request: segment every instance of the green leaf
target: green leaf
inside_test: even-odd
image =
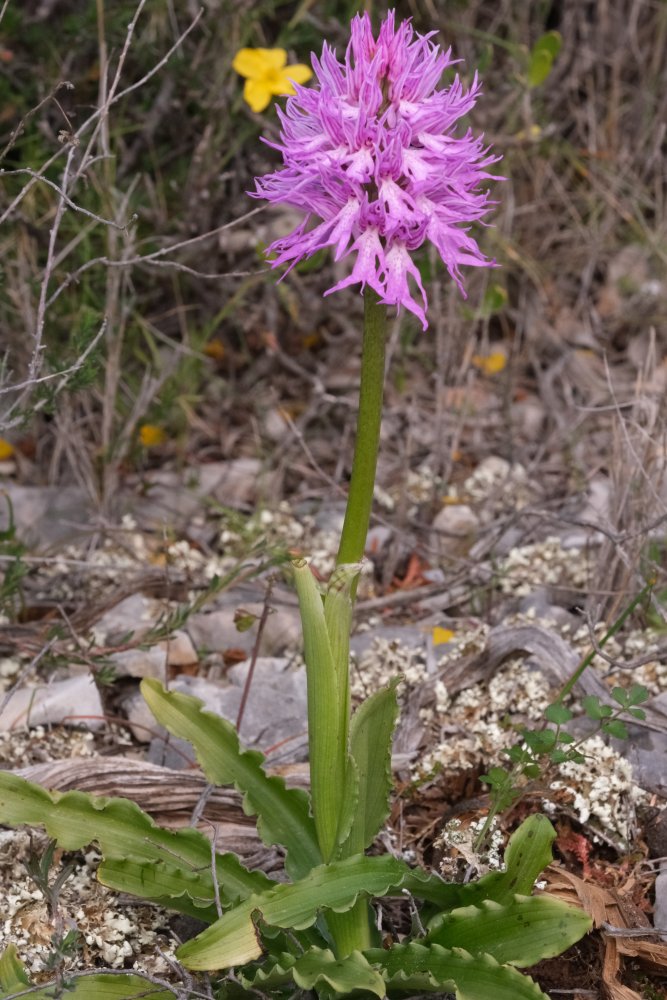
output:
[[[126,974],[113,975],[106,973],[87,975],[73,973],[65,979],[63,997],[73,997],[77,1000],[130,1000],[141,997],[153,1000],[173,1000],[174,994],[169,990],[160,989],[140,975]],[[0,958],[0,1000],[18,993],[23,994],[32,1000],[54,1000],[56,983],[32,990],[29,979],[13,944],[9,944]]]
[[[541,85],[547,78],[552,70],[553,64],[562,47],[562,37],[557,31],[549,31],[538,39],[530,51],[528,59],[527,76],[528,83],[531,88]]]
[[[295,962],[292,972],[295,983],[304,990],[318,989],[324,984],[336,993],[346,996],[354,990],[364,990],[372,993],[381,998],[387,994],[383,976],[372,967],[361,952],[355,951],[341,959],[337,959],[330,950],[312,948]]]
[[[351,727],[351,755],[355,762],[358,772],[358,803],[355,817],[347,842],[343,845],[342,856],[361,853],[371,844],[384,823],[389,813],[391,792],[393,785],[391,765],[391,743],[398,713],[397,688],[401,678],[396,678],[389,686],[377,691],[363,702],[353,716]]]
[[[74,791],[64,793],[50,792],[15,775],[0,771],[0,817],[3,824],[13,826],[24,824],[44,827],[49,835],[65,850],[78,850],[94,841],[98,844],[105,859],[134,861],[139,862],[156,861],[183,873],[182,885],[177,892],[188,892],[192,887],[191,872],[209,872],[212,862],[210,841],[201,833],[193,829],[170,831],[161,828],[133,802],[122,798],[108,799]],[[216,854],[216,869],[222,905],[229,905],[255,892],[261,892],[275,884],[262,873],[247,871],[234,854]]]
[[[21,991],[30,986],[30,980],[22,963],[19,959],[15,944],[9,943],[0,957],[0,998]]]
[[[472,955],[462,948],[446,949],[436,944],[428,946],[415,942],[407,944],[397,945],[388,950],[378,949],[367,950],[365,954],[369,961],[381,969],[390,992],[398,990],[410,993],[427,992],[454,992],[458,1000],[529,1000],[548,1000],[532,979],[509,966],[500,964],[489,955]]]
[[[429,876],[426,883],[408,880],[405,885],[413,895],[436,905],[441,910],[450,910],[459,906],[476,905],[487,898],[503,904],[511,901],[515,894],[530,895],[537,878],[552,860],[551,846],[557,834],[546,816],[537,813],[527,818],[514,833],[508,843],[504,858],[506,870],[502,872],[490,872],[477,881],[465,884],[446,883],[434,875]]]
[[[583,911],[547,895],[537,896],[516,895],[510,903],[499,904],[491,900],[482,901],[479,906],[470,906],[452,911],[433,921],[425,943],[435,943],[447,948],[464,947],[473,954],[489,954],[501,964],[507,963],[521,967],[528,967],[542,960],[562,953],[591,929],[592,921]]]
[[[307,671],[308,718],[312,807],[317,836],[322,858],[326,861],[333,857],[338,846],[338,831],[345,808],[348,767],[347,726],[343,702],[346,693],[340,690],[340,679],[329,636],[322,599],[311,571],[305,560],[296,560],[292,564],[299,603],[304,642],[304,655]]]
[[[357,583],[361,567],[356,563],[338,565],[331,575],[324,600],[324,616],[336,674],[339,742],[346,750],[345,763],[346,769],[336,836],[336,847],[346,840],[359,809],[359,780],[358,767],[348,754],[351,705],[349,683],[349,648],[353,608],[351,594]]]
[[[386,855],[372,857],[358,856],[320,866],[294,884],[281,884],[266,892],[249,897],[196,937],[182,945],[177,952],[178,959],[189,969],[209,970],[241,965],[259,958],[262,953],[255,924],[260,919],[270,926],[300,930],[311,926],[322,909],[330,908],[337,912],[348,911],[361,895],[383,896],[408,884],[416,884],[429,878],[425,873],[414,872],[402,861]]]
[[[628,730],[625,724],[617,719],[602,723],[601,729],[606,734],[621,740],[627,740],[629,736]]]
[[[573,719],[573,713],[565,706],[557,702],[548,705],[545,711],[545,717],[548,721],[558,725],[562,725]]]
[[[622,707],[626,707],[628,704],[629,693],[622,687],[616,686],[611,691],[611,697]]]
[[[143,862],[132,861],[127,859],[104,860],[98,868],[97,876],[100,882],[110,888],[120,892],[126,892],[179,911],[211,924],[218,918],[215,902],[215,892],[210,867],[203,871],[188,871],[176,865],[154,860]]]
[[[635,718],[642,720],[646,720],[646,713],[644,710],[637,708],[628,708],[627,710],[630,715]]]
[[[254,965],[239,970],[238,974],[240,982],[249,989],[256,990],[261,992],[275,989],[293,982],[292,970],[297,959],[296,955],[286,952],[270,958],[258,965]]]
[[[262,753],[242,749],[235,729],[229,722],[206,710],[199,699],[176,692],[167,692],[156,679],[143,679],[141,689],[147,704],[159,722],[175,735],[191,742],[203,771],[211,784],[234,785],[244,796],[243,802],[245,813],[258,816],[258,831],[266,845],[281,844],[286,848],[286,868],[293,877],[300,877],[321,861],[313,823],[309,813],[309,798],[302,790],[286,788],[283,778],[267,775],[262,766],[264,759]]]
[[[591,695],[582,698],[581,703],[587,717],[596,721],[600,720],[612,714],[612,710],[610,706],[602,704],[597,696]]]
[[[525,730],[523,733],[523,739],[534,754],[539,755],[549,752],[554,746],[556,742],[556,735],[554,731],[550,729],[542,730]]]
[[[634,684],[627,693],[627,705],[639,705],[649,700],[650,694],[648,690],[645,686],[638,684]]]

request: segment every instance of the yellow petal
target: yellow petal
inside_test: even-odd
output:
[[[166,433],[160,426],[149,424],[142,424],[139,430],[139,439],[142,445],[147,448],[158,446],[164,444],[167,439]]]
[[[4,461],[9,459],[15,454],[15,450],[12,444],[8,441],[3,438],[0,438],[0,461]]]
[[[261,112],[267,107],[271,100],[272,94],[271,87],[263,80],[254,80],[248,79],[244,86],[243,96],[253,112]]]
[[[243,48],[236,53],[232,65],[233,69],[243,77],[253,79],[259,79],[268,74],[279,71],[284,67],[287,59],[287,52],[283,49]]]
[[[507,361],[506,355],[501,351],[497,351],[485,356],[476,354],[472,358],[472,364],[487,375],[491,375],[499,373],[505,368]]]
[[[298,84],[302,84],[310,80],[313,74],[311,68],[304,64],[295,64],[284,67],[283,75],[285,76],[290,80]]]
[[[452,630],[436,626],[432,630],[433,645],[441,645],[449,642],[454,638],[455,634]]]

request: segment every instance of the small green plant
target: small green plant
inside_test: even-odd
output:
[[[568,761],[583,764],[586,758],[579,748],[584,741],[599,732],[620,739],[628,739],[627,728],[619,716],[626,715],[638,719],[645,719],[645,713],[639,706],[648,700],[649,692],[642,685],[633,685],[629,690],[619,687],[612,688],[610,695],[615,705],[601,703],[597,696],[586,696],[580,701],[585,715],[598,725],[578,741],[562,726],[574,719],[574,713],[565,705],[565,701],[582,675],[591,665],[598,652],[618,633],[635,609],[640,606],[651,593],[653,584],[647,583],[629,603],[607,630],[598,643],[594,644],[561,689],[556,699],[545,709],[545,723],[540,727],[522,729],[520,741],[504,751],[509,761],[509,767],[493,766],[488,773],[480,776],[480,780],[489,785],[491,804],[487,818],[475,841],[478,850],[485,842],[497,815],[507,809],[524,794],[525,779],[533,780],[542,779],[547,771],[557,765]]]
[[[578,740],[563,727],[574,718],[574,712],[559,700],[548,705],[544,713],[545,723],[541,728],[522,728],[520,741],[504,751],[510,765],[492,767],[487,774],[481,775],[480,780],[489,785],[491,803],[488,816],[475,842],[478,849],[482,846],[497,815],[507,809],[523,795],[525,790],[525,779],[541,781],[555,766],[567,762],[584,764],[587,758],[580,748],[589,738],[599,733],[623,740],[628,739],[628,730],[621,716],[644,720],[645,712],[639,706],[647,701],[650,696],[645,686],[635,684],[629,689],[614,687],[609,694],[615,704],[603,703],[598,696],[591,695],[581,698],[583,714],[597,725]]]

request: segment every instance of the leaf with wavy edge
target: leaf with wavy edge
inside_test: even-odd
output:
[[[133,802],[123,798],[109,799],[71,790],[64,793],[50,792],[15,775],[0,771],[0,823],[10,826],[26,824],[45,828],[48,834],[65,850],[78,850],[96,840],[105,859],[143,862],[160,861],[177,868],[182,865],[184,872],[182,891],[188,893],[191,886],[189,878],[192,872],[210,872],[212,860],[210,841],[201,833],[193,829],[174,831],[161,828]],[[216,868],[222,904],[227,906],[254,893],[264,891],[276,884],[260,871],[249,872],[234,854],[216,854]]]
[[[332,909],[337,912],[348,911],[362,895],[382,896],[401,889],[408,878],[416,882],[419,874],[410,870],[405,863],[390,856],[366,857],[362,855],[320,866],[296,883],[278,885],[271,890],[244,900],[210,927],[178,949],[177,957],[188,969],[211,970],[245,964],[260,957],[262,949],[255,926],[255,920],[261,920],[270,926],[300,930],[311,926],[322,909]]]
[[[522,968],[529,967],[546,958],[561,954],[591,929],[592,921],[584,912],[550,896],[517,896],[511,902],[503,905],[491,900],[484,901],[479,905],[454,910],[433,921],[424,943],[434,943],[446,948],[462,947],[474,954],[489,954],[502,964],[508,963]]]
[[[112,975],[103,973],[87,975],[73,973],[67,983],[63,995],[81,1000],[130,1000],[141,997],[151,1000],[173,1000],[174,995],[171,991],[160,989],[139,975],[129,974]],[[14,945],[10,943],[0,957],[0,1000],[18,993],[32,1000],[52,1000],[55,995],[55,984],[38,989],[32,989],[25,968],[19,959]]]
[[[310,990],[326,986],[338,994],[347,995],[356,989],[371,992],[382,999],[386,994],[386,987],[382,975],[372,967],[361,952],[355,951],[341,959],[337,959],[330,950],[312,948],[298,958],[293,967],[292,972],[295,983],[303,989]]]
[[[391,765],[391,743],[398,713],[398,706],[396,690],[401,678],[396,678],[386,687],[377,691],[363,702],[353,716],[350,731],[351,755],[358,769],[358,803],[356,815],[347,840],[342,846],[342,857],[363,852],[371,844],[387,818],[390,807],[390,796],[393,785]]]
[[[199,762],[209,782],[219,785],[234,785],[243,796],[245,814],[258,816],[258,831],[266,846],[281,845],[286,849],[286,867],[292,878],[299,878],[322,861],[310,812],[310,797],[301,789],[288,789],[281,777],[267,775],[262,766],[264,758],[260,752],[242,749],[235,729],[228,721],[207,710],[199,699],[177,692],[166,691],[156,679],[143,679],[141,686],[142,694],[157,720],[176,736],[187,740],[193,745]]]
[[[205,922],[212,923],[218,918],[215,902],[215,893],[210,870],[197,872],[185,870],[172,863],[152,860],[143,862],[125,859],[114,859],[101,862],[97,872],[98,880],[104,885],[114,890],[129,893],[187,914]]]
[[[441,992],[454,992],[458,1000],[528,1000],[549,1000],[532,979],[508,965],[502,965],[489,955],[472,955],[462,948],[446,949],[436,944],[428,946],[412,942],[404,945],[396,945],[389,950],[375,949],[365,951],[365,957],[382,971],[389,993]]]
[[[238,971],[239,981],[248,988],[263,993],[293,983],[305,990],[316,990],[320,996],[330,994],[350,995],[354,990],[365,990],[383,998],[386,994],[386,987],[382,975],[372,967],[361,951],[355,951],[339,960],[329,948],[312,947],[298,957],[287,952],[249,972]]]
[[[0,998],[17,992],[21,992],[30,987],[30,981],[24,966],[20,960],[15,945],[10,942],[0,956]]]
[[[499,903],[511,902],[515,894],[529,895],[533,889],[535,881],[552,860],[551,846],[556,836],[555,830],[546,815],[536,814],[527,818],[510,838],[505,853],[505,871],[488,873],[476,882],[464,884],[446,883],[436,875],[431,875],[426,882],[420,881],[413,886],[408,882],[406,886],[414,896],[434,904],[442,911],[470,905],[476,905],[486,899],[491,899]]]

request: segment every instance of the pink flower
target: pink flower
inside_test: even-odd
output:
[[[408,20],[396,25],[393,11],[388,13],[375,39],[368,13],[354,18],[343,64],[325,42],[320,60],[311,58],[318,85],[312,88],[295,85],[296,95],[288,99],[285,110],[278,110],[282,126],[280,142],[272,145],[282,154],[284,167],[257,179],[255,196],[304,210],[305,220],[289,235],[272,243],[267,252],[276,255],[271,266],[289,265],[287,270],[324,247],[333,247],[336,261],[356,253],[350,275],[328,290],[327,294],[352,284],[369,285],[384,303],[407,307],[426,325],[427,298],[411,252],[430,240],[464,296],[460,265],[492,266],[469,234],[469,224],[482,219],[490,207],[487,191],[479,188],[483,181],[497,178],[486,169],[498,160],[470,130],[459,136],[454,133],[461,118],[473,108],[481,88],[476,76],[467,92],[457,76],[445,89],[437,89],[444,70],[452,65],[451,50],[443,53],[430,35],[417,35]]]

